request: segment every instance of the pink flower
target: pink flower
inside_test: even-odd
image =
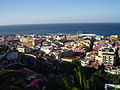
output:
[[[41,78],[37,78],[33,80],[32,80],[29,85],[30,86],[38,89],[42,89],[45,85],[45,83]]]

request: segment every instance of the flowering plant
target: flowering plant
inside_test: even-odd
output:
[[[32,80],[29,85],[30,86],[36,88],[38,90],[42,90],[43,88],[44,86],[45,88],[45,84],[44,80],[41,79],[41,78],[37,78],[33,80]]]

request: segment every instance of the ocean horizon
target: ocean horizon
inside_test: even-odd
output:
[[[15,25],[4,25],[2,26],[1,24],[0,29],[0,35],[5,35],[20,34],[42,34],[40,33],[45,34],[76,34],[77,32],[85,34],[90,34],[105,35],[120,35],[120,23],[58,23],[54,24],[31,24]]]

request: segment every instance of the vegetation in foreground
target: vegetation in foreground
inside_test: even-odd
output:
[[[70,63],[68,62],[62,62],[58,60],[54,60],[50,59],[49,60],[45,60],[39,57],[38,59],[37,57],[36,65],[31,66],[27,66],[27,68],[40,74],[42,76],[36,78],[28,79],[28,76],[22,72],[19,72],[19,70],[11,69],[5,69],[1,67],[0,74],[0,90],[104,90],[104,87],[105,83],[109,84],[113,83],[111,84],[119,85],[120,83],[120,75],[115,75],[109,74],[104,71],[104,66],[101,66],[97,69],[88,67],[81,67],[79,64],[79,62],[74,62]],[[22,57],[23,61],[27,61],[25,57]],[[7,50],[7,48],[4,48],[5,50],[0,49],[3,51]],[[119,89],[114,89],[117,90]]]

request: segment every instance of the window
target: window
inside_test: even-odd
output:
[[[102,52],[105,52],[104,48],[103,50],[102,48]]]
[[[114,52],[114,50],[112,49],[110,49],[109,52]]]

